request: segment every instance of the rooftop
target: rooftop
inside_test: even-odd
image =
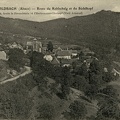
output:
[[[61,63],[59,61],[55,56],[51,62],[51,63],[55,65],[59,65]]]
[[[27,45],[32,45],[33,43],[29,41],[28,43],[27,41]]]
[[[71,52],[68,50],[61,50],[63,51],[58,51],[57,54],[59,56],[71,56]]]

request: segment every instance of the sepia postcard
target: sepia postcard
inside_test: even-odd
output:
[[[47,0],[0,0],[0,120],[120,120],[120,0]]]

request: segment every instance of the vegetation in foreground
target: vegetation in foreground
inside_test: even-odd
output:
[[[60,119],[83,120],[81,119],[96,120],[100,120],[102,119],[107,120],[111,119],[119,120],[120,116],[119,102],[119,98],[116,89],[111,86],[107,85],[110,82],[115,79],[113,75],[109,72],[104,72],[102,67],[104,63],[95,59],[94,59],[90,65],[89,71],[84,63],[77,69],[74,65],[72,73],[71,68],[67,67],[61,68],[63,67],[54,66],[49,62],[44,59],[42,53],[33,52],[29,57],[31,61],[31,67],[33,71],[32,74],[26,76],[22,78],[20,78],[16,81],[1,85],[0,88],[1,95],[0,100],[0,114],[5,116],[6,118],[13,119],[47,119],[49,120]],[[98,107],[96,115],[92,116],[88,116],[89,112],[88,107],[84,102],[82,102],[81,98],[74,100],[70,98],[70,89],[71,87],[83,92],[85,95],[85,99],[88,99],[87,102],[93,104],[93,101],[97,100],[97,104],[96,107]],[[47,77],[51,78],[55,82],[49,85],[48,85],[50,81],[45,78]],[[55,112],[49,112],[53,110]],[[103,85],[105,86],[103,89]]]

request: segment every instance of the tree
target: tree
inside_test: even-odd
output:
[[[9,67],[10,67],[18,71],[19,71],[21,66],[22,68],[25,64],[24,60],[25,56],[24,52],[20,49],[16,48],[12,49],[10,49],[8,54],[9,58],[8,61]]]
[[[93,120],[117,120],[115,119],[102,116],[104,115],[100,115],[98,116],[94,119],[90,119]],[[90,120],[89,118],[88,120]]]
[[[83,59],[84,53],[81,51],[78,56],[79,56],[79,59],[82,63],[83,61]]]
[[[88,73],[86,63],[84,62],[81,66],[78,71],[78,75],[81,75],[86,77]]]
[[[77,64],[76,62],[72,62],[72,66],[73,70],[76,68]]]
[[[31,98],[29,94],[29,92],[24,85],[25,84],[19,83],[12,82],[5,84],[0,87],[0,95],[1,93],[0,100],[0,111],[2,111],[2,112],[7,118],[12,119],[27,119],[29,117],[30,111],[32,107],[33,103]]]
[[[45,83],[44,77],[48,76],[49,77],[53,76],[52,75],[53,65],[49,62],[43,58],[43,54],[37,52],[33,52],[32,54],[31,61],[31,65],[33,72],[33,76],[34,80],[38,83],[36,84],[41,84]]]
[[[53,94],[57,94],[58,91],[56,87],[57,87],[57,84],[56,83],[52,83],[49,87],[50,88],[50,92],[53,96]]]
[[[47,45],[47,50],[50,52],[54,51],[53,50],[53,45],[51,41],[49,41]]]
[[[107,120],[112,119],[110,120],[115,119],[120,119],[120,110],[118,104],[119,104],[118,101],[119,103],[118,99],[118,95],[117,90],[110,85],[108,86],[102,90],[100,90],[100,94],[101,92],[105,97],[104,96],[104,101],[101,102],[100,100],[98,104],[100,108],[97,114],[97,119],[95,120],[100,120],[98,119],[102,120],[101,119],[105,117],[106,119],[104,120]],[[102,115],[102,118],[101,117]]]
[[[4,41],[3,37],[0,37],[0,43],[2,43],[3,44],[5,40]]]
[[[61,84],[62,84],[70,86],[71,85],[73,81],[72,76],[70,72],[70,68],[65,66],[64,68],[63,66],[61,73],[62,71],[61,76]]]
[[[1,60],[0,61],[0,79],[5,78],[3,77],[7,76],[7,63],[5,61]]]
[[[58,66],[53,66],[52,78],[56,80],[57,83],[60,83],[61,82],[62,72],[62,68]]]
[[[69,107],[70,111],[69,113],[72,119],[73,118],[75,120],[77,120],[85,118],[86,114],[87,114],[87,110],[84,104],[79,101],[73,101],[75,102],[71,103]]]
[[[89,81],[86,80],[84,76],[78,76],[80,75],[76,76],[74,80],[75,82],[74,81],[73,86],[77,89],[82,91],[85,92],[89,84]]]
[[[102,115],[102,117],[108,119],[106,118],[115,119],[120,117],[120,110],[118,104],[111,99],[109,99],[101,105],[100,108],[97,113],[97,117],[100,118]],[[98,118],[98,120],[99,120],[99,119]]]
[[[70,87],[67,85],[62,84],[61,87],[62,95],[64,99],[68,99],[67,98],[70,92]]]
[[[30,56],[30,66],[34,69],[38,64],[44,60],[43,56],[44,58],[44,55],[43,54],[35,51],[34,50],[31,54],[30,52],[29,58]]]
[[[95,116],[91,115],[93,116],[87,117],[87,119],[85,120],[95,120]]]
[[[90,72],[89,75],[89,83],[96,86],[97,88],[98,86],[98,90],[100,86],[101,88],[102,83],[103,85],[102,74],[95,74],[94,72]]]
[[[96,96],[98,92],[98,87],[95,85],[91,85],[93,84],[90,85],[86,88],[85,95],[89,97],[91,99],[95,99]]]
[[[90,64],[90,71],[96,73],[94,74],[99,74],[100,73],[100,69],[99,60],[98,62],[97,58],[94,58],[92,62]]]
[[[102,77],[103,81],[106,82],[110,82],[114,80],[115,79],[111,73],[109,72],[103,72]]]
[[[54,106],[47,103],[43,103],[45,104],[40,105],[38,109],[39,114],[38,118],[41,118],[45,120],[52,120],[54,118],[55,114],[55,110]]]
[[[113,88],[113,86],[109,85],[107,87],[100,91],[102,93],[108,96],[108,100],[110,98],[117,100],[118,100],[119,93],[118,95],[117,89]]]
[[[30,91],[31,90],[37,85],[34,79],[33,78],[32,74],[29,74],[23,77],[18,79],[17,81],[18,85],[20,83],[24,84],[26,88]]]
[[[72,76],[70,72],[70,69],[67,67],[63,67],[61,73],[62,71],[61,76],[62,74],[61,79],[61,85],[62,93],[64,98],[67,98],[67,96],[69,93],[70,87],[73,82]]]

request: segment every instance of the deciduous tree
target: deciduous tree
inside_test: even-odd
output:
[[[51,41],[49,41],[47,45],[47,50],[51,52],[53,51],[53,45]]]
[[[38,109],[39,114],[38,118],[41,118],[45,120],[52,120],[54,118],[55,112],[54,106],[47,103],[43,103],[45,104],[40,105]]]
[[[71,118],[74,118],[72,119],[77,120],[85,118],[86,114],[87,114],[87,110],[83,103],[82,103],[79,101],[73,101],[75,102],[71,103],[69,107],[70,111],[69,113],[70,113]]]
[[[19,71],[21,66],[22,68],[25,64],[24,59],[25,55],[23,51],[21,49],[15,48],[14,49],[10,49],[8,55],[9,56],[8,63],[10,67],[18,71]]]

